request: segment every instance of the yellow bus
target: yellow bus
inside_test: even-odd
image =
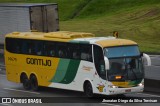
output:
[[[143,57],[146,58],[148,65],[152,65],[149,56],[146,54],[141,54],[139,50],[136,42],[129,40],[112,37],[95,37],[95,35],[91,33],[62,31],[57,32],[51,32],[47,33],[37,32],[15,32],[5,35],[5,56],[6,74],[9,81],[15,82],[23,84],[24,89],[28,90],[30,89],[34,90],[38,90],[38,87],[41,86],[57,88],[79,91],[85,92],[86,96],[91,97],[95,94],[110,95],[123,94],[127,93],[142,92],[144,89],[144,72]]]

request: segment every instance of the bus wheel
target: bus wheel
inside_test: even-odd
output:
[[[85,82],[84,88],[84,92],[86,96],[90,98],[93,97],[93,91],[92,86],[90,82]]]
[[[22,80],[21,78],[24,89],[29,90],[31,87],[30,82],[27,76],[28,75],[23,74],[25,75],[22,75]]]
[[[37,91],[38,89],[38,83],[37,79],[35,75],[33,75],[30,77],[31,85],[32,90]]]

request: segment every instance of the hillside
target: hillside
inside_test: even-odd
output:
[[[0,2],[8,1],[9,2],[13,1],[14,2],[24,1],[27,2],[51,2],[58,3],[59,7],[60,25],[61,30],[80,31],[90,32],[94,33],[98,36],[105,36],[112,35],[113,31],[118,31],[120,35],[121,39],[122,38],[130,39],[135,41],[139,44],[141,51],[145,52],[156,53],[160,53],[160,32],[159,34],[160,28],[160,0],[0,0]]]

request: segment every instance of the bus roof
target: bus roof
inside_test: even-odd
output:
[[[61,31],[57,31],[59,32],[51,32],[47,33],[41,32],[14,32],[6,35],[6,37],[19,38],[26,39],[30,39],[45,40],[56,41],[69,42],[74,39],[79,38],[83,38],[94,37],[95,35],[91,33],[77,32]]]
[[[117,39],[114,37],[95,37],[95,35],[91,33],[79,32],[62,31],[57,31],[59,32],[51,32],[47,33],[39,32],[14,32],[7,35],[5,36],[7,37],[16,38],[29,39],[46,40],[53,41],[70,42],[75,42],[79,43],[84,42],[90,44],[96,44],[102,47],[120,46],[127,45],[137,45],[137,43],[133,41],[124,39]]]

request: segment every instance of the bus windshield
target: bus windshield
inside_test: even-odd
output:
[[[138,47],[139,46],[121,46],[119,47],[115,47],[105,48],[104,51],[106,57],[108,58],[112,58],[125,57],[135,56],[139,56],[140,54]]]
[[[121,47],[115,47],[109,48],[105,48],[104,51],[105,56],[109,59],[110,64],[110,68],[111,69],[107,70],[107,76],[109,81],[126,80],[132,80],[143,79],[144,77],[144,70],[141,57],[140,58],[140,53],[138,47],[139,46],[123,46]]]

